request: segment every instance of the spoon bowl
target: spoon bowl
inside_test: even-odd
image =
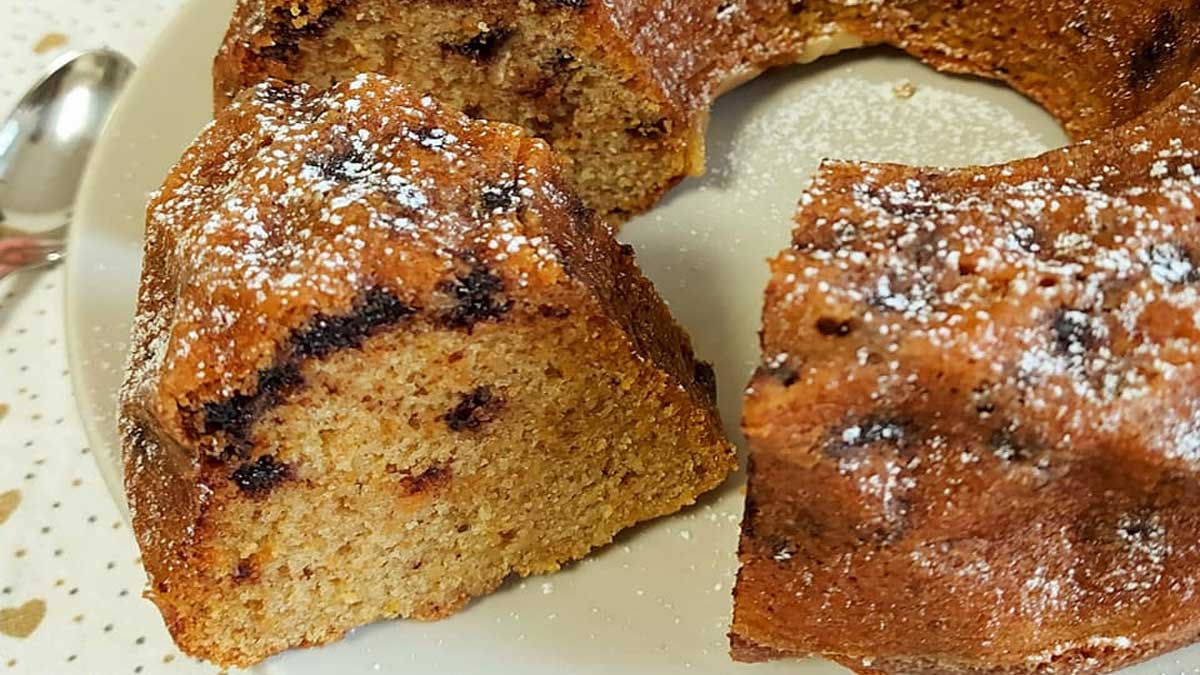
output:
[[[134,64],[121,54],[108,50],[94,50],[65,55],[53,63],[48,74],[24,96],[7,119],[0,123],[0,236],[35,236],[42,241],[60,241],[64,239],[87,159],[121,90],[134,70]]]

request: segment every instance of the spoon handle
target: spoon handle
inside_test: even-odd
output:
[[[64,247],[61,241],[30,238],[24,237],[11,237],[0,239],[0,279],[19,271],[41,267],[59,262],[63,258]]]

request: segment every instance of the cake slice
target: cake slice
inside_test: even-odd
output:
[[[1200,174],[1200,87],[1188,83],[1144,120],[1076,147],[1004,166],[943,171],[868,164],[828,163],[802,201],[793,246],[774,260],[764,316],[763,359],[745,401],[744,422],[751,462],[732,634],[734,657],[742,661],[825,655],[863,673],[1077,675],[1112,670],[1200,638]]]
[[[715,411],[713,371],[694,357],[689,341],[623,245],[576,198],[547,146],[511,126],[473,121],[377,76],[361,76],[320,94],[307,87],[258,86],[229,106],[181,159],[149,207],[144,270],[121,414],[129,504],[150,581],[149,593],[183,651],[225,666],[245,666],[289,647],[320,645],[366,622],[393,617],[439,620],[510,576],[552,572],[641,521],[677,511],[722,482],[736,463]]]

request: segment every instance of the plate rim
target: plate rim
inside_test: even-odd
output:
[[[117,150],[118,141],[111,131],[121,125],[121,119],[142,99],[131,94],[141,89],[153,70],[144,64],[159,62],[159,57],[175,48],[171,37],[178,33],[194,14],[211,7],[211,3],[200,0],[186,0],[164,25],[144,53],[135,62],[135,70],[118,97],[113,109],[104,124],[85,166],[67,234],[63,297],[65,342],[74,404],[95,464],[113,501],[127,523],[132,519],[125,495],[122,447],[112,448],[114,456],[122,460],[116,468],[104,460],[105,453],[98,450],[107,448],[101,421],[119,420],[118,411],[108,410],[86,385],[84,347],[85,333],[81,318],[83,293],[79,290],[87,275],[81,267],[89,257],[70,253],[82,249],[81,244],[90,228],[85,225],[103,214],[97,198],[97,186],[108,156]],[[123,359],[119,366],[123,377],[127,364]]]

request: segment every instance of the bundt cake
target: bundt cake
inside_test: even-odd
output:
[[[521,124],[571,159],[581,195],[594,208],[617,217],[649,208],[673,183],[702,170],[707,112],[715,97],[771,66],[807,61],[840,49],[867,44],[893,44],[942,69],[1001,79],[1045,105],[1075,134],[1084,135],[1131,120],[1184,80],[1199,55],[1200,7],[1195,0],[657,0],[489,0],[485,2],[448,2],[444,0],[241,0],[215,66],[217,105],[268,76],[323,85],[366,71],[389,73],[474,115]]]
[[[743,425],[752,450],[732,636],[734,658],[751,661],[787,656],[824,655],[862,673],[1075,675],[1115,669],[1200,638],[1200,189],[1200,85],[1187,83],[1144,118],[1080,145],[1005,166],[936,171],[885,165],[828,162],[802,200],[792,247],[773,260],[762,334],[764,360],[747,393]]]
[[[361,76],[320,94],[305,85],[265,84],[242,93],[187,151],[149,207],[145,263],[121,414],[129,502],[154,601],[184,651],[226,665],[246,665],[290,647],[319,645],[365,622],[392,617],[439,619],[497,587],[505,577],[555,571],[637,522],[677,511],[723,481],[737,463],[715,413],[713,371],[695,359],[688,339],[634,263],[633,254],[578,200],[548,146],[513,126],[474,121],[378,76]]]

